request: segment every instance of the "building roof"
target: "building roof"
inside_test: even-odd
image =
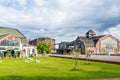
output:
[[[99,40],[101,38],[107,35],[102,35],[100,36],[96,36],[92,38],[94,42],[95,46],[96,44]]]
[[[93,37],[93,40],[97,40],[107,35],[99,35],[101,36],[97,36]]]
[[[49,37],[40,37],[37,39],[44,40],[55,40]]]
[[[86,34],[97,34],[92,30],[90,29]]]
[[[1,39],[7,36],[8,35],[10,34],[3,34],[5,35],[0,35],[0,39]]]
[[[16,37],[25,37],[21,32],[16,29],[3,27],[0,27],[0,35],[10,34]]]
[[[85,47],[94,47],[94,41],[91,39],[84,37],[82,37],[78,36],[76,40],[76,41],[80,41],[84,43]]]

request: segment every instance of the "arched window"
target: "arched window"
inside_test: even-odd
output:
[[[0,42],[0,46],[19,46],[19,43],[17,41],[9,39],[6,39]]]

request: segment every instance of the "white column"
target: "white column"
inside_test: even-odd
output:
[[[28,49],[26,49],[26,51],[25,56],[28,57]]]

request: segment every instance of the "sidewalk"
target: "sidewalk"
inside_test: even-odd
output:
[[[120,78],[108,78],[106,79],[92,79],[95,80],[120,80]]]
[[[116,56],[102,55],[91,55],[90,59],[91,61],[104,62],[109,63],[120,64],[120,56]],[[50,56],[55,57],[68,58],[72,58],[72,55],[68,55],[56,54],[50,54]],[[79,59],[81,60],[85,60],[86,59],[86,55],[82,55]]]

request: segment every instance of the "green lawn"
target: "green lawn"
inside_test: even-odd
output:
[[[22,58],[10,59],[3,59],[1,64],[0,62],[0,80],[87,80],[103,78],[120,78],[120,65],[110,64],[105,63],[91,62],[91,64],[86,66],[85,61],[79,61],[80,70],[78,71],[71,71],[74,65],[74,61],[71,59],[58,58],[50,57],[39,57],[38,59],[42,62],[37,63],[34,61],[33,61],[26,63],[23,61],[26,60]]]

